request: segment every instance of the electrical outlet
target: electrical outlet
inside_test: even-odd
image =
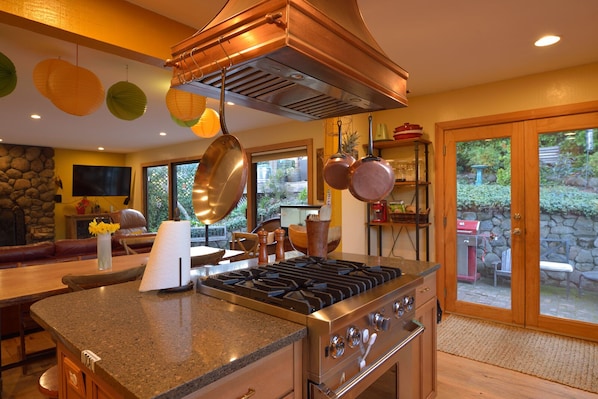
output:
[[[100,360],[101,360],[101,358],[90,350],[83,350],[81,353],[81,362],[88,368],[92,370],[92,372],[95,372],[95,363]]]

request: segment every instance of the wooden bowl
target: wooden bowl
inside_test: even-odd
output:
[[[307,254],[308,241],[306,228],[307,227],[293,224],[288,226],[288,236],[292,246],[297,251]],[[332,252],[337,248],[340,243],[341,239],[341,226],[333,226],[329,228],[328,235],[328,253]]]

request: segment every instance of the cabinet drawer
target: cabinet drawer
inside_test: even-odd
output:
[[[429,300],[436,296],[436,273],[432,273],[424,277],[424,281],[422,285],[416,289],[416,307],[422,306]]]
[[[294,354],[293,345],[288,346],[233,373],[184,398],[188,399],[233,398],[251,397],[265,399],[293,398],[294,374]]]
[[[66,381],[66,388],[67,392],[73,392],[79,397],[84,398],[86,394],[85,382],[82,370],[73,362],[67,357],[63,357],[62,361],[63,373],[63,377]]]

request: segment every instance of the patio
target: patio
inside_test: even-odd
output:
[[[598,323],[598,292],[583,289],[581,297],[576,286],[572,285],[569,297],[567,299],[567,292],[566,288],[543,285],[541,286],[540,301],[541,314],[550,316],[594,323]],[[465,282],[458,282],[458,300],[502,308],[510,308],[511,300],[510,296],[511,294],[509,282],[502,280],[494,287],[492,278],[483,277],[474,283]]]

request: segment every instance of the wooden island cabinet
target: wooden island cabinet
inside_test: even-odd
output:
[[[67,351],[64,346],[59,343],[57,345],[57,356],[60,380],[59,397],[63,399],[123,399],[124,397],[95,375],[92,371],[85,367],[77,357]]]
[[[436,272],[424,276],[424,283],[416,292],[416,317],[426,328],[419,340],[420,347],[418,352],[419,356],[414,356],[414,364],[419,359],[419,366],[414,365],[414,368],[422,371],[419,377],[419,386],[421,390],[419,397],[423,399],[430,399],[436,397],[437,391],[437,307],[436,280]]]
[[[302,399],[301,371],[302,367],[302,341],[298,341],[279,350],[203,388],[184,397],[183,399],[242,398],[254,396],[265,399]],[[59,365],[60,385],[60,398],[67,399],[125,399],[124,395],[118,392],[88,368],[75,356],[59,343],[57,347],[57,357]]]

